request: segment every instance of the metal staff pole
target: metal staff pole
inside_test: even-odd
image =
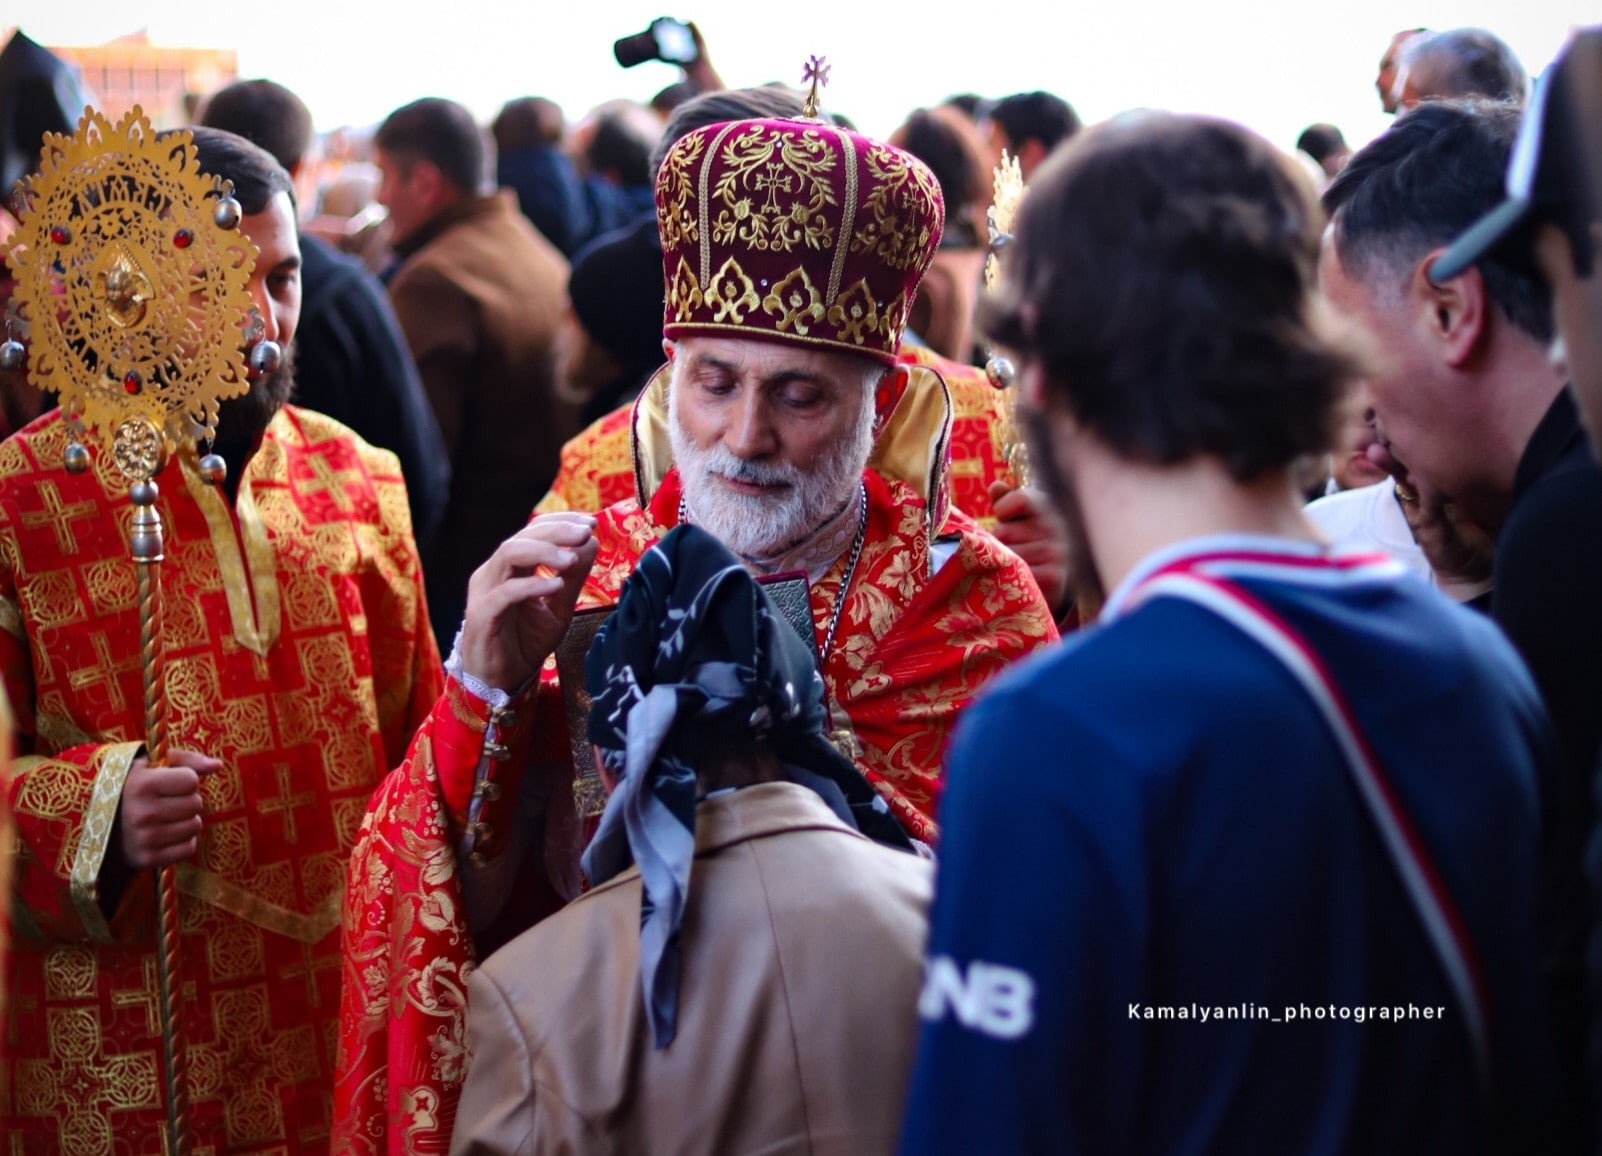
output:
[[[148,474],[129,489],[134,507],[129,545],[137,571],[137,595],[147,757],[150,766],[165,766],[167,754],[165,682],[160,645],[161,600],[160,567],[164,557],[162,522],[155,505],[159,489]],[[180,912],[176,865],[169,864],[158,869],[157,977],[166,1085],[167,1151],[171,1156],[188,1156],[192,1148],[188,1114],[187,1050],[181,1011]],[[146,423],[136,434],[159,440],[159,433]],[[129,422],[117,431],[120,440],[125,429],[137,423]],[[119,465],[123,465],[123,454],[118,454]]]

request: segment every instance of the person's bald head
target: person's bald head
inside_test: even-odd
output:
[[[1411,109],[1426,99],[1459,99],[1477,96],[1522,105],[1528,96],[1529,80],[1526,70],[1506,42],[1484,29],[1464,28],[1418,35],[1406,42],[1401,51],[1398,69],[1398,105],[1401,110]]]

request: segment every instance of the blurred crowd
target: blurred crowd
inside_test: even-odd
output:
[[[152,1010],[149,867],[181,871],[194,1132],[213,1151],[1602,1152],[1602,597],[1602,300],[1596,287],[1602,32],[1583,30],[1537,79],[1490,30],[1408,28],[1380,46],[1375,91],[1392,127],[1357,150],[1329,123],[1276,143],[1223,121],[1138,110],[1089,126],[1058,93],[955,94],[872,140],[831,104],[815,65],[801,87],[716,67],[700,30],[663,19],[616,50],[682,69],[651,102],[609,101],[574,119],[547,95],[511,98],[487,126],[445,96],[406,103],[369,132],[315,133],[312,109],[267,77],[205,94],[191,129],[203,168],[230,181],[254,242],[255,337],[279,349],[244,400],[163,473],[174,757],[156,766],[138,708],[134,602],[114,580],[126,480],[58,468],[83,431],[38,385],[46,320],[13,261],[0,367],[0,653],[16,737],[5,1131],[29,1152],[158,1151],[173,1079]],[[19,32],[0,54],[5,188],[37,169],[44,132],[71,133],[84,98],[64,65]],[[26,188],[0,214],[0,243],[36,232]],[[994,203],[1012,162],[1025,187],[1019,205]]]

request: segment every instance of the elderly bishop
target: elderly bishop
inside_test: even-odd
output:
[[[577,607],[611,605],[640,556],[674,527],[687,521],[710,531],[757,573],[804,572],[834,738],[876,788],[881,805],[916,839],[933,843],[942,754],[954,720],[976,691],[1008,663],[1057,636],[1051,615],[1024,563],[949,504],[946,467],[952,408],[944,385],[907,388],[918,368],[896,358],[916,289],[939,242],[944,211],[934,176],[904,151],[807,117],[719,123],[690,132],[671,148],[657,176],[656,199],[664,256],[666,365],[635,409],[633,439],[636,495],[597,514],[539,515],[475,573],[445,695],[415,739],[408,759],[377,792],[353,860],[347,907],[337,1138],[351,1151],[417,1150],[448,1137],[464,1069],[464,982],[475,955],[575,893],[583,816],[574,816],[573,767],[556,672],[547,666]]]

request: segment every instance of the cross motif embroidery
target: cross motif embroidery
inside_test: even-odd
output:
[[[754,174],[751,182],[757,191],[766,194],[765,208],[770,211],[777,211],[778,207],[777,195],[782,192],[787,194],[793,192],[794,181],[792,176],[785,171],[782,161],[774,159],[765,166],[766,171]]]
[[[60,550],[65,554],[77,553],[78,548],[72,526],[74,520],[92,516],[96,511],[96,504],[88,499],[71,505],[65,504],[55,484],[47,479],[37,483],[44,510],[21,515],[21,521],[25,528],[35,529],[47,526],[53,530]]]
[[[305,977],[307,1004],[315,1008],[321,1006],[320,997],[316,980],[316,972],[339,969],[341,959],[336,955],[326,955],[320,959],[313,959],[312,944],[300,944],[303,958],[302,964],[281,971],[282,979],[296,979]]]
[[[120,712],[127,709],[127,702],[118,678],[123,673],[140,670],[140,658],[135,655],[118,663],[113,659],[108,637],[105,632],[98,632],[92,638],[91,643],[98,661],[97,665],[68,672],[68,682],[72,689],[80,692],[92,686],[104,685],[115,709]]]
[[[110,993],[110,1002],[115,1007],[125,1007],[144,1008],[148,1031],[152,1037],[160,1037],[161,1026],[155,958],[147,955],[141,962],[143,988],[115,990]]]
[[[110,1142],[105,1120],[114,1112],[153,1108],[160,1104],[160,1086],[154,1053],[105,1054],[98,1011],[91,1006],[49,1010],[47,1030],[52,1058],[44,1061],[24,1061],[18,1066],[16,1096],[27,1115],[56,1116],[61,1137],[78,1136],[98,1137]]]
[[[347,484],[360,482],[362,478],[360,471],[348,468],[335,470],[321,454],[309,454],[309,467],[314,477],[309,479],[296,479],[294,484],[298,494],[305,498],[317,491],[326,494],[340,511],[347,512],[354,508],[345,488]]]
[[[268,996],[263,986],[211,993],[214,1040],[192,1044],[193,1101],[223,1100],[227,1148],[284,1140],[283,1108],[272,1088],[274,1080],[285,1078],[284,1065],[304,1062],[304,1051],[292,1061],[284,1051],[295,1044],[294,1034],[273,1032]],[[229,1085],[225,1091],[220,1080],[226,1080]],[[196,1079],[203,1072],[211,1078]]]
[[[313,804],[316,800],[316,792],[309,791],[291,795],[289,782],[290,770],[286,764],[278,764],[273,769],[279,792],[275,797],[258,803],[257,808],[263,815],[282,814],[284,841],[293,844],[298,841],[298,833],[294,817],[295,807]]]

